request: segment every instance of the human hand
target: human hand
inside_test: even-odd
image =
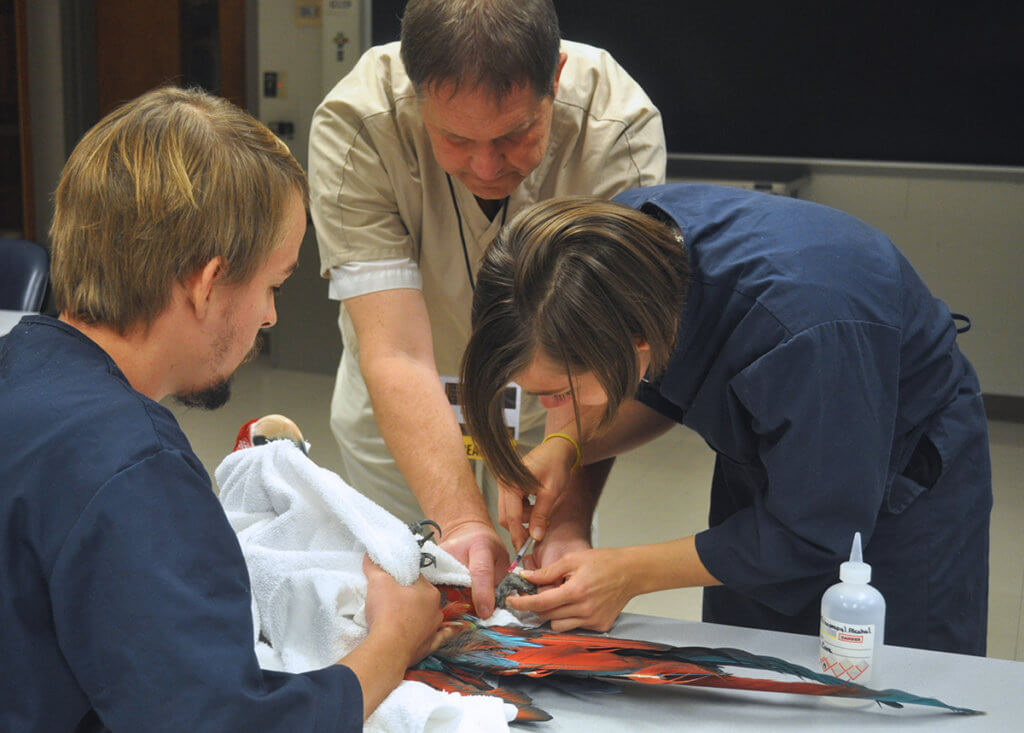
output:
[[[477,615],[483,619],[489,618],[493,612],[495,596],[495,578],[503,575],[509,561],[507,552],[493,527],[489,523],[470,521],[448,529],[440,546],[469,568],[472,586],[472,596]]]
[[[386,635],[396,655],[408,655],[403,668],[414,665],[438,646],[445,636],[439,634],[443,617],[440,608],[440,592],[421,576],[411,586],[402,586],[385,571],[370,560],[368,556],[363,557],[363,571],[367,578],[366,615],[370,635]]]
[[[558,525],[551,528],[547,533],[543,542],[537,544],[532,554],[528,556],[528,562],[524,564],[530,571],[553,563],[571,553],[593,549],[588,537],[571,529],[564,525]]]
[[[581,627],[602,631],[609,630],[628,601],[637,594],[632,586],[630,568],[623,551],[614,549],[588,549],[569,553],[559,559],[536,570],[523,572],[524,578],[543,588],[537,594],[512,597],[506,603],[515,610],[535,612],[545,621],[550,621],[552,630],[559,632]]]
[[[539,484],[535,501],[531,506],[527,492],[520,487],[499,483],[499,523],[509,531],[514,547],[520,547],[530,535],[539,542],[543,540],[553,513],[569,482],[576,459],[575,447],[567,440],[558,438],[541,443],[523,458],[524,465],[536,478]],[[524,524],[530,525],[528,533]]]

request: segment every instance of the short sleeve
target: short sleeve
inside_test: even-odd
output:
[[[630,163],[625,168],[626,174],[623,180],[615,183],[606,195],[610,196],[630,188],[660,185],[665,182],[667,156],[663,124],[660,112],[637,82],[618,64],[611,60],[608,83],[614,88],[615,99],[608,108],[617,111],[623,127],[619,143],[624,149],[624,158]],[[630,176],[635,173],[635,182]]]
[[[667,399],[662,395],[658,387],[659,382],[642,381],[637,390],[634,399],[649,407],[665,417],[681,423],[683,418],[683,412],[680,407]]]
[[[352,72],[336,86],[315,111],[310,130],[309,158],[310,206],[321,257],[321,274],[326,277],[330,268],[348,263],[393,258],[417,258],[415,243],[402,219],[397,195],[388,168],[398,163],[386,157],[384,147],[393,157],[402,155],[408,142],[402,140],[392,112],[387,106],[390,102],[384,72],[389,63],[388,57],[372,49],[360,61]],[[416,173],[405,165],[397,173],[408,178]]]
[[[557,103],[581,109],[584,117],[576,144],[583,146],[579,165],[589,189],[586,193],[601,198],[609,198],[627,189],[664,184],[667,155],[662,119],[658,109],[643,89],[607,51],[584,44],[563,41],[562,47],[569,57],[559,87]]]
[[[260,670],[254,652],[248,576],[238,543],[205,479],[176,451],[164,450],[118,473],[102,487],[79,518],[62,547],[49,580],[58,643],[70,669],[106,727],[115,730],[362,730],[362,695],[353,671],[338,665],[307,674],[293,675]]]
[[[798,334],[756,360],[731,380],[728,388],[747,411],[768,483],[754,492],[753,503],[697,536],[695,545],[706,568],[723,583],[783,613],[795,613],[809,603],[819,584],[801,584],[798,580],[833,572],[837,562],[846,556],[855,530],[869,543],[886,485],[898,397],[899,331],[888,325],[842,321],[823,324]]]
[[[408,258],[394,258],[369,262],[355,262],[330,268],[329,299],[342,301],[370,293],[396,289],[411,289],[422,290],[422,276],[416,263]]]

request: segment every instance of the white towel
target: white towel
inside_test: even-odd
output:
[[[328,667],[356,647],[366,636],[365,608],[366,578],[360,567],[364,553],[405,586],[419,578],[421,549],[407,525],[345,483],[337,474],[317,466],[290,441],[275,441],[268,444],[238,451],[228,455],[215,471],[222,504],[239,541],[249,569],[253,598],[254,645],[262,668],[298,673]],[[504,731],[516,710],[495,697],[449,695],[415,682],[403,682],[367,720],[366,731]],[[436,557],[436,564],[421,570],[431,583],[469,586],[468,570],[447,552],[428,540],[422,550]],[[488,624],[519,624],[513,615],[499,609]]]

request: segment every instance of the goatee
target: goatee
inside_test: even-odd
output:
[[[231,376],[200,390],[181,394],[173,395],[174,401],[186,407],[208,410],[214,410],[223,406],[230,399],[231,391]],[[252,360],[261,352],[263,344],[262,333],[258,333],[253,345],[241,363],[246,363]]]
[[[181,405],[191,408],[198,408],[206,410],[214,410],[220,408],[230,399],[231,387],[231,378],[227,378],[204,389],[188,393],[174,395],[173,399]]]

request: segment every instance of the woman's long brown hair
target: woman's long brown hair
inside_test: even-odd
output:
[[[668,364],[680,310],[686,296],[688,271],[685,249],[666,224],[642,212],[620,204],[585,197],[562,197],[535,204],[515,217],[486,250],[477,278],[472,311],[472,333],[461,364],[461,400],[467,425],[489,467],[500,481],[532,490],[538,484],[509,441],[503,422],[502,397],[504,388],[538,355],[565,367],[571,386],[575,375],[593,372],[609,398],[601,425],[611,421],[623,400],[633,395],[640,380],[635,348],[637,336],[649,342],[651,353],[650,375],[659,374]]]

